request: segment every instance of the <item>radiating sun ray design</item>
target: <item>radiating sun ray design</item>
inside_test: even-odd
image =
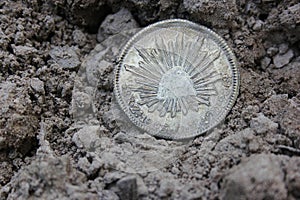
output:
[[[220,75],[212,66],[214,62],[220,57],[220,50],[208,51],[203,48],[206,38],[198,36],[195,41],[188,41],[183,34],[177,34],[174,40],[168,40],[158,36],[155,40],[155,48],[147,49],[139,48],[135,48],[141,59],[137,66],[125,64],[124,66],[126,70],[134,74],[136,85],[132,90],[139,94],[139,104],[147,106],[149,112],[158,111],[161,118],[168,113],[174,118],[179,111],[185,116],[190,110],[197,111],[200,105],[210,106],[210,96],[217,95],[217,91],[214,85],[215,82],[221,79]]]

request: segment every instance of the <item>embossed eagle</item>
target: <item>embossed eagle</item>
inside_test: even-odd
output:
[[[139,104],[147,106],[149,112],[159,111],[159,116],[164,117],[168,112],[173,119],[180,111],[184,116],[191,110],[198,111],[200,105],[210,106],[210,97],[218,94],[214,83],[220,79],[220,75],[211,65],[220,57],[220,49],[209,51],[202,47],[207,42],[204,37],[199,36],[193,41],[186,41],[183,34],[178,34],[175,40],[168,40],[157,36],[155,40],[155,47],[147,49],[139,48],[135,48],[141,60],[139,61],[138,66],[124,64],[125,69],[129,71],[135,75],[135,81],[137,86],[132,90],[139,94]]]

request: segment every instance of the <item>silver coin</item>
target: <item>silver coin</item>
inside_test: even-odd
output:
[[[239,80],[239,75],[235,56],[222,38],[208,28],[199,25],[186,20],[176,19],[172,20],[166,20],[150,25],[139,32],[127,43],[120,56],[119,62],[115,72],[115,81],[114,90],[116,98],[121,107],[129,118],[134,124],[153,136],[169,139],[184,139],[194,137],[202,134],[212,129],[222,122],[232,107],[238,94]]]

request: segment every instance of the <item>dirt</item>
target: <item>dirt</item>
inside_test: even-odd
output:
[[[75,0],[71,1],[55,0],[1,0],[0,5],[0,101],[1,105],[0,134],[0,199],[186,199],[300,199],[300,20],[300,3],[295,0],[248,0],[225,1],[191,0],[176,1],[156,0],[103,0]],[[130,123],[116,104],[113,93],[113,74],[118,56],[124,44],[141,28],[152,23],[168,18],[184,18],[209,27],[223,37],[233,50],[238,60],[241,77],[240,93],[236,103],[224,122],[211,132],[188,141],[175,142],[152,137],[142,132]]]

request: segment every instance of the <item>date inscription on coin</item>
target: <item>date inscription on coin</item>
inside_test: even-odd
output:
[[[239,76],[234,55],[222,38],[209,29],[186,20],[174,19],[176,20],[167,20],[156,23],[145,28],[135,35],[126,45],[121,54],[118,66],[116,67],[114,91],[118,102],[126,114],[133,123],[153,136],[170,139],[182,139],[195,137],[210,130],[219,124],[227,115],[234,103],[238,93],[239,81]]]

